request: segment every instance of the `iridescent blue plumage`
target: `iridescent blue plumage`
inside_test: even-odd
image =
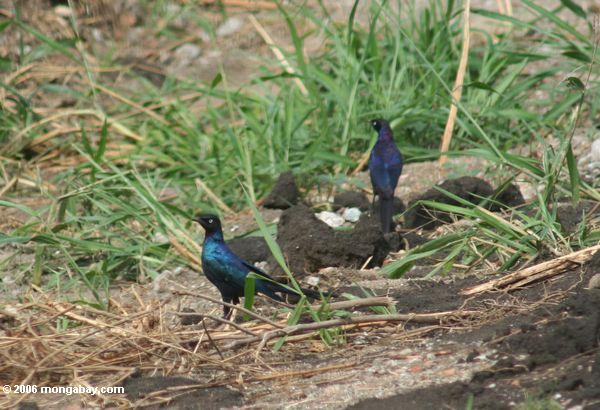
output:
[[[271,276],[253,265],[246,262],[233,253],[224,240],[220,220],[216,215],[201,215],[194,220],[202,225],[206,232],[201,259],[204,273],[208,280],[217,287],[221,294],[223,301],[235,304],[239,303],[239,298],[243,296],[246,278],[251,271],[269,280],[255,279],[255,292],[263,294],[277,301],[283,300],[276,292],[291,294],[294,292],[275,282]],[[319,293],[308,289],[301,289],[306,296],[316,299],[320,297]],[[224,318],[230,317],[230,309],[224,305]]]
[[[378,133],[378,139],[370,155],[369,164],[370,177],[375,195],[379,196],[380,202],[380,215],[382,230],[385,234],[392,230],[393,205],[394,193],[400,176],[402,172],[403,162],[402,156],[393,139],[393,134],[388,122],[382,119],[372,120],[372,125]]]

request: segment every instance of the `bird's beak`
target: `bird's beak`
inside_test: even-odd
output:
[[[196,222],[201,225],[203,225],[202,220],[200,217],[194,217],[193,216],[192,221]]]

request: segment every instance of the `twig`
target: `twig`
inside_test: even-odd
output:
[[[350,363],[341,364],[322,367],[320,368],[286,372],[268,374],[260,376],[257,376],[247,381],[262,381],[292,377],[302,376],[303,377],[310,376],[321,373],[325,373],[330,371],[348,368],[356,366],[360,363],[357,362]]]
[[[441,320],[455,317],[468,317],[473,316],[479,312],[473,311],[445,311],[447,312],[424,313],[418,314],[414,313],[408,314],[390,314],[376,315],[354,316],[349,317],[305,324],[300,324],[267,331],[263,333],[258,338],[254,337],[236,341],[229,347],[234,347],[240,345],[260,341],[257,351],[261,351],[268,341],[276,337],[285,336],[322,329],[354,324],[362,324],[369,323],[371,324],[393,322],[439,323]]]
[[[256,333],[232,321],[216,316],[198,313],[192,312],[167,312],[165,313],[176,315],[181,317],[184,316],[192,316],[196,317],[198,316],[202,317],[202,321],[204,325],[204,319],[210,319],[217,322],[224,324],[229,325],[249,335],[254,336],[258,336]]]
[[[472,295],[496,289],[509,288],[506,290],[512,290],[540,280],[549,278],[581,264],[589,259],[600,249],[600,245],[596,245],[547,261],[545,261],[536,265],[514,272],[504,276],[464,290],[460,293],[464,295]]]
[[[350,300],[330,303],[326,306],[331,310],[342,310],[346,309],[355,308],[375,306],[390,306],[395,302],[392,298],[383,296],[385,297],[373,297]],[[316,304],[311,306],[312,309],[318,309],[322,306]]]
[[[218,346],[212,338],[208,329],[206,326],[205,321],[206,320],[202,319],[202,325],[205,331],[205,333],[207,336],[207,337],[217,352],[221,359],[222,360],[224,360],[224,357],[221,352]]]
[[[233,304],[214,298],[194,292],[186,291],[174,290],[170,290],[173,294],[193,296],[210,301],[214,303],[229,307],[229,308],[236,309],[258,320],[271,325],[279,329],[284,328],[284,326],[271,320],[257,314],[245,308],[238,305]],[[167,279],[170,282],[178,286],[182,286],[172,281]]]
[[[461,56],[452,93],[452,102],[446,125],[442,139],[440,151],[443,154],[440,156],[439,163],[442,167],[447,158],[444,153],[448,151],[452,137],[453,129],[457,114],[458,106],[457,106],[461,98],[468,58],[470,37],[470,0],[466,0],[464,4],[463,19],[463,40]]]
[[[248,17],[250,21],[261,36],[265,42],[270,48],[273,53],[279,62],[284,68],[287,73],[295,75],[296,73],[292,66],[287,60],[283,54],[276,45],[274,41],[265,29],[260,23],[251,13]],[[294,77],[294,81],[304,96],[308,96],[308,91],[306,87],[303,83],[298,77]]]
[[[200,190],[204,191],[213,202],[227,214],[234,214],[234,211],[223,202],[200,178],[196,178],[195,181],[196,187]]]
[[[225,6],[237,7],[249,9],[253,10],[256,9],[273,10],[277,8],[276,4],[274,2],[255,0],[254,1],[248,0],[201,0],[201,4],[204,5],[221,4]]]

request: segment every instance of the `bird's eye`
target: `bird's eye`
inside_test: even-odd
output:
[[[209,219],[208,221],[210,225],[211,224],[213,223],[213,219]]]

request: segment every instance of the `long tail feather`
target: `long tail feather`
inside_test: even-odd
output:
[[[306,296],[311,299],[317,300],[321,298],[321,294],[318,292],[314,290],[305,288],[301,288],[301,289],[305,296]],[[291,290],[290,290],[283,286],[277,285],[275,285],[273,291],[278,292],[294,295],[297,293]],[[323,296],[326,297],[332,296],[332,293],[328,292],[322,292]]]
[[[384,234],[391,232],[392,228],[393,209],[394,203],[393,205],[394,198],[383,198],[383,196],[380,200],[380,217],[382,230]]]

